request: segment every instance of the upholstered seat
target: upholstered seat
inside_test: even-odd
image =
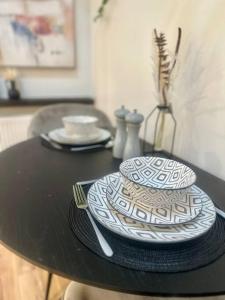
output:
[[[0,118],[0,151],[2,151],[14,145],[27,139],[27,129],[30,123],[32,116],[30,115],[13,115],[11,116],[4,116]]]
[[[105,114],[91,105],[80,104],[76,104],[62,103],[63,104],[58,104],[46,106],[37,111],[34,115],[31,121],[30,125],[28,129],[28,137],[32,137],[40,135],[42,133],[46,133],[54,129],[59,128],[63,126],[62,121],[62,117],[70,115],[87,115],[96,116],[98,119],[98,126],[104,128],[111,130],[112,128],[111,122]]]
[[[70,282],[66,289],[64,293],[64,295],[61,300],[86,300],[85,295],[85,291],[84,293],[86,286],[81,284],[80,284],[76,282]]]
[[[86,285],[82,285],[75,282],[71,282],[67,287],[63,297],[62,300],[106,300],[104,299],[111,300],[149,300],[154,298],[147,296],[132,295],[130,294],[117,292],[99,288],[94,287]],[[163,298],[157,298],[159,300]]]

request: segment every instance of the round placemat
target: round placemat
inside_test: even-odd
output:
[[[207,265],[214,261],[225,253],[225,221],[222,217],[218,216],[212,228],[204,235],[194,240],[173,244],[154,244],[132,241],[121,237],[109,231],[96,221],[96,223],[104,236],[114,251],[114,255],[111,257],[106,257],[102,251],[95,234],[89,219],[85,211],[81,209],[77,209],[73,200],[72,199],[69,211],[69,224],[73,233],[85,246],[98,255],[108,260],[113,263],[129,268],[142,271],[163,272],[176,272],[187,271]]]

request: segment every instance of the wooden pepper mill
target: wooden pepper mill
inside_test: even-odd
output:
[[[123,160],[126,160],[130,158],[140,156],[141,154],[141,148],[139,136],[139,131],[142,123],[144,119],[144,115],[137,113],[137,112],[136,108],[132,113],[127,114],[125,118],[127,125],[128,130],[126,143],[123,156]]]
[[[126,116],[129,112],[124,106],[121,106],[121,108],[115,111],[114,115],[116,116],[117,129],[116,132],[113,150],[113,155],[115,158],[119,158],[122,159],[123,157],[124,149],[126,141],[127,135],[127,131],[125,118]]]

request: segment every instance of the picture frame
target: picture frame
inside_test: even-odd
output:
[[[0,68],[54,68],[75,68],[75,5],[74,0],[14,0],[10,1],[6,0],[1,0],[0,5]]]

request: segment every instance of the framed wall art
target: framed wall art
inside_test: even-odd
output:
[[[74,15],[75,13],[74,0],[0,0],[0,67],[27,67],[64,68],[71,68],[75,66],[75,28]]]

